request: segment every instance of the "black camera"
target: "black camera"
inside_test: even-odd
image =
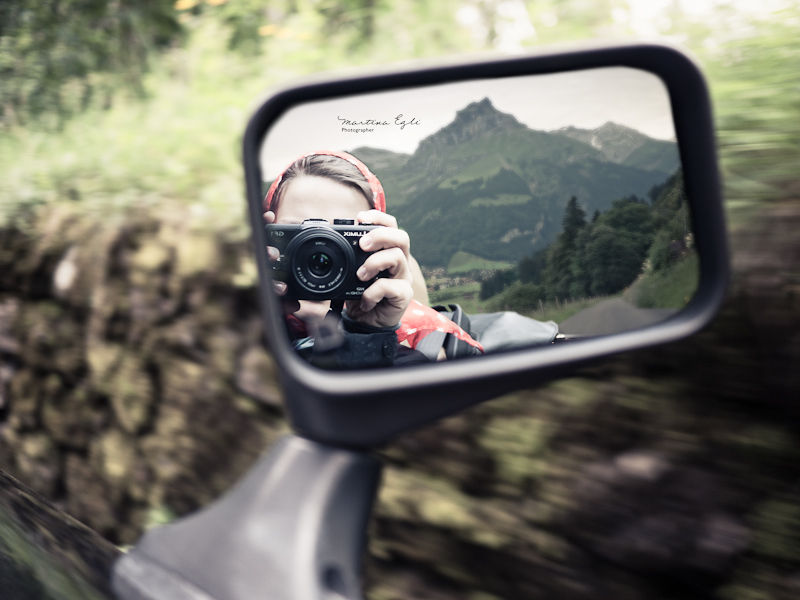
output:
[[[323,219],[309,219],[300,224],[266,224],[268,245],[279,249],[280,257],[273,265],[273,277],[288,284],[284,298],[302,300],[349,300],[361,298],[365,290],[376,278],[362,283],[355,273],[372,253],[360,249],[359,241],[362,236],[380,226],[368,224],[356,225],[354,220],[335,219],[333,226]]]

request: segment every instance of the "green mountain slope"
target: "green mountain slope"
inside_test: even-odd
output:
[[[680,159],[676,143],[661,140],[649,139],[647,141],[631,153],[622,163],[626,165],[651,171],[659,171],[665,173],[674,173],[680,166]]]
[[[411,155],[380,149],[365,147],[360,147],[348,152],[369,166],[370,170],[374,170],[385,171],[383,170],[395,171],[400,169],[407,162]]]
[[[643,198],[651,188],[667,179],[669,172],[613,162],[601,148],[562,133],[531,130],[511,116],[497,111],[488,99],[469,105],[459,112],[453,122],[422,141],[412,157],[401,160],[398,155],[387,160],[377,150],[362,148],[357,151],[381,180],[387,193],[387,206],[411,237],[415,257],[425,266],[446,266],[455,252],[466,252],[491,261],[517,262],[520,257],[551,243],[560,229],[564,208],[570,197],[575,195],[588,214],[609,209],[614,199],[635,194]],[[616,155],[649,166],[667,164],[664,144],[627,128],[608,123],[604,128],[605,135],[614,142]],[[365,158],[371,153],[379,159],[372,164]]]

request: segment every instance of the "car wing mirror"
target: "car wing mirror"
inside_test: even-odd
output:
[[[255,112],[244,138],[244,163],[266,337],[282,373],[288,414],[299,435],[285,438],[229,493],[205,509],[149,532],[113,566],[111,584],[118,597],[215,599],[335,597],[361,599],[358,572],[369,514],[380,475],[380,461],[370,450],[400,433],[514,389],[548,382],[593,359],[675,340],[693,334],[709,322],[723,301],[728,275],[726,240],[707,89],[697,68],[686,56],[669,47],[647,45],[606,48],[433,67],[307,84],[275,93]]]
[[[244,164],[266,338],[281,368],[290,420],[303,436],[322,442],[353,447],[377,446],[403,431],[512,390],[549,381],[592,359],[676,340],[697,332],[713,317],[724,297],[728,276],[727,247],[708,92],[697,66],[681,52],[667,46],[637,45],[473,62],[310,83],[275,93],[256,110],[244,137]],[[382,298],[388,318],[375,317],[374,298]],[[378,252],[363,248],[366,235],[379,245]],[[380,211],[365,223],[364,211]]]

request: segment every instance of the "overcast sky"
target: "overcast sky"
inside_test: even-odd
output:
[[[302,105],[285,113],[269,131],[262,149],[262,169],[266,180],[271,180],[294,159],[304,153],[320,149],[349,150],[364,146],[412,154],[420,141],[453,121],[457,111],[471,103],[488,97],[498,111],[512,114],[531,129],[550,131],[569,126],[592,130],[610,121],[630,127],[657,139],[674,140],[674,131],[669,99],[664,84],[655,75],[634,69],[619,67],[597,69],[568,73],[473,81],[351,97]],[[387,124],[375,125],[351,125],[342,120],[358,123],[372,120]],[[401,121],[413,122],[402,127]],[[355,132],[346,130],[372,130]]]

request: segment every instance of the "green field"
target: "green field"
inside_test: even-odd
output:
[[[524,204],[532,200],[532,196],[523,194],[514,194],[504,193],[494,198],[476,198],[470,202],[469,206],[496,206],[505,205]]]
[[[504,270],[512,267],[512,263],[488,260],[472,254],[460,251],[452,256],[448,264],[447,269],[448,274],[465,273],[474,270]]]
[[[626,298],[641,308],[668,308],[679,309],[684,308],[695,292],[699,279],[699,267],[697,255],[693,254],[662,271],[646,274],[636,281],[625,294]]]
[[[458,285],[438,290],[440,291],[429,292],[429,301],[431,305],[447,303],[447,301],[456,302],[460,304],[466,300],[462,297],[466,294],[471,294],[475,297],[479,296],[480,288],[480,283],[471,283],[473,284]]]

